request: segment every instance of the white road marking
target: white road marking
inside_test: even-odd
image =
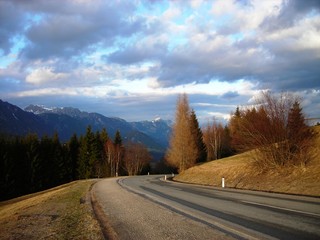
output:
[[[287,211],[292,212],[304,214],[313,216],[320,217],[320,214],[307,212],[291,209],[281,207],[265,204],[258,203],[254,202],[246,201],[241,201],[241,202],[253,205],[269,207],[270,208],[278,209]]]

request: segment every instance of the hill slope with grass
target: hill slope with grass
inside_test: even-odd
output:
[[[320,126],[314,127],[314,128],[317,133],[313,148],[314,156],[312,160],[304,166],[288,166],[283,168],[268,170],[270,171],[262,171],[254,167],[250,152],[245,153],[195,166],[181,173],[173,179],[176,181],[208,185],[220,187],[222,177],[225,177],[225,186],[231,188],[245,189],[295,194],[318,196],[320,197]]]
[[[44,191],[33,194],[27,195],[0,203],[0,239],[100,239],[104,239],[99,224],[95,218],[92,211],[88,195],[91,185],[96,181],[92,180],[80,180],[63,185]]]

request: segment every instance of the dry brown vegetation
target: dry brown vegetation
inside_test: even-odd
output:
[[[166,155],[167,162],[170,166],[175,167],[180,171],[182,171],[194,165],[198,157],[197,146],[193,134],[191,124],[191,111],[188,98],[186,94],[181,94],[178,98],[176,109],[175,123],[172,130],[172,135],[170,139],[170,145]]]
[[[288,166],[276,168],[268,171],[262,171],[256,168],[254,162],[252,155],[252,152],[248,152],[234,156],[210,162],[193,167],[179,174],[174,180],[178,181],[216,186],[221,186],[221,178],[224,177],[226,186],[232,188],[246,189],[277,192],[295,194],[301,194],[305,195],[320,196],[320,125],[314,128],[317,133],[318,133],[312,148],[313,154],[312,160],[305,165],[299,166]]]
[[[0,239],[103,239],[99,224],[95,219],[92,212],[88,194],[90,187],[94,182],[93,180],[84,180],[70,183],[48,190],[38,193],[25,196],[0,203]]]
[[[297,166],[304,165],[312,158],[311,154],[310,147],[314,137],[310,128],[306,123],[305,117],[301,108],[299,98],[289,93],[283,93],[280,95],[271,94],[270,92],[262,92],[261,97],[257,98],[254,106],[246,107],[240,110],[237,107],[237,110],[230,120],[229,126],[231,130],[231,141],[235,150],[239,153],[244,151],[255,150],[255,155],[250,157],[255,159],[256,166],[263,170],[267,170],[271,168],[275,168],[282,167],[286,165],[293,165]]]
[[[151,159],[151,157],[148,151],[148,150],[143,144],[139,143],[134,143],[132,142],[128,144],[127,149],[124,156],[123,165],[124,168],[130,177],[131,176],[136,175],[141,173],[144,167],[147,166]]]

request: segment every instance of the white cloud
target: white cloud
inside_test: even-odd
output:
[[[320,49],[320,16],[309,19],[304,19],[300,21],[295,25],[289,28],[285,28],[271,33],[261,37],[262,41],[266,42],[267,44],[274,43],[274,46],[280,49],[284,49],[281,51],[292,51],[292,52],[311,49],[318,50]]]
[[[190,3],[193,9],[194,8],[195,9],[200,7],[203,3],[203,0],[191,0]]]
[[[230,119],[230,113],[228,114],[223,113],[219,112],[208,112],[208,115],[212,117],[213,119],[217,119],[217,120],[221,119],[228,120]]]
[[[63,83],[61,82],[68,78],[68,75],[64,73],[55,73],[52,68],[48,68],[44,67],[43,68],[35,69],[26,77],[26,82],[29,83],[39,85],[41,84],[54,82],[58,81],[60,82],[59,84]]]
[[[170,21],[173,20],[181,14],[181,10],[178,8],[172,5],[172,3],[169,5],[171,5],[163,14],[163,18],[167,19],[166,20],[166,21]]]
[[[12,93],[10,97],[17,97],[21,98],[26,97],[33,97],[38,96],[36,97],[45,96],[59,96],[63,95],[70,96],[75,96],[78,94],[77,90],[76,90],[72,88],[42,88],[40,89],[29,90],[21,91],[13,94]]]

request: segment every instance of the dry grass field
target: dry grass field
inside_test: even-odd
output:
[[[77,181],[38,193],[25,196],[7,201],[0,202],[0,239],[103,239],[99,224],[94,218],[90,203],[88,194],[90,187],[94,182],[94,180],[84,180],[82,181]]]
[[[250,152],[241,154],[227,158],[206,163],[193,167],[178,175],[174,180],[184,182],[200,184],[216,186],[221,186],[221,178],[225,177],[225,186],[230,188],[247,189],[263,191],[267,191],[284,193],[316,196],[320,197],[320,126],[316,126],[315,130],[318,134],[313,147],[314,154],[314,158],[305,166],[294,167],[294,166],[284,168],[274,169],[266,172],[262,172],[256,169],[250,156]]]

